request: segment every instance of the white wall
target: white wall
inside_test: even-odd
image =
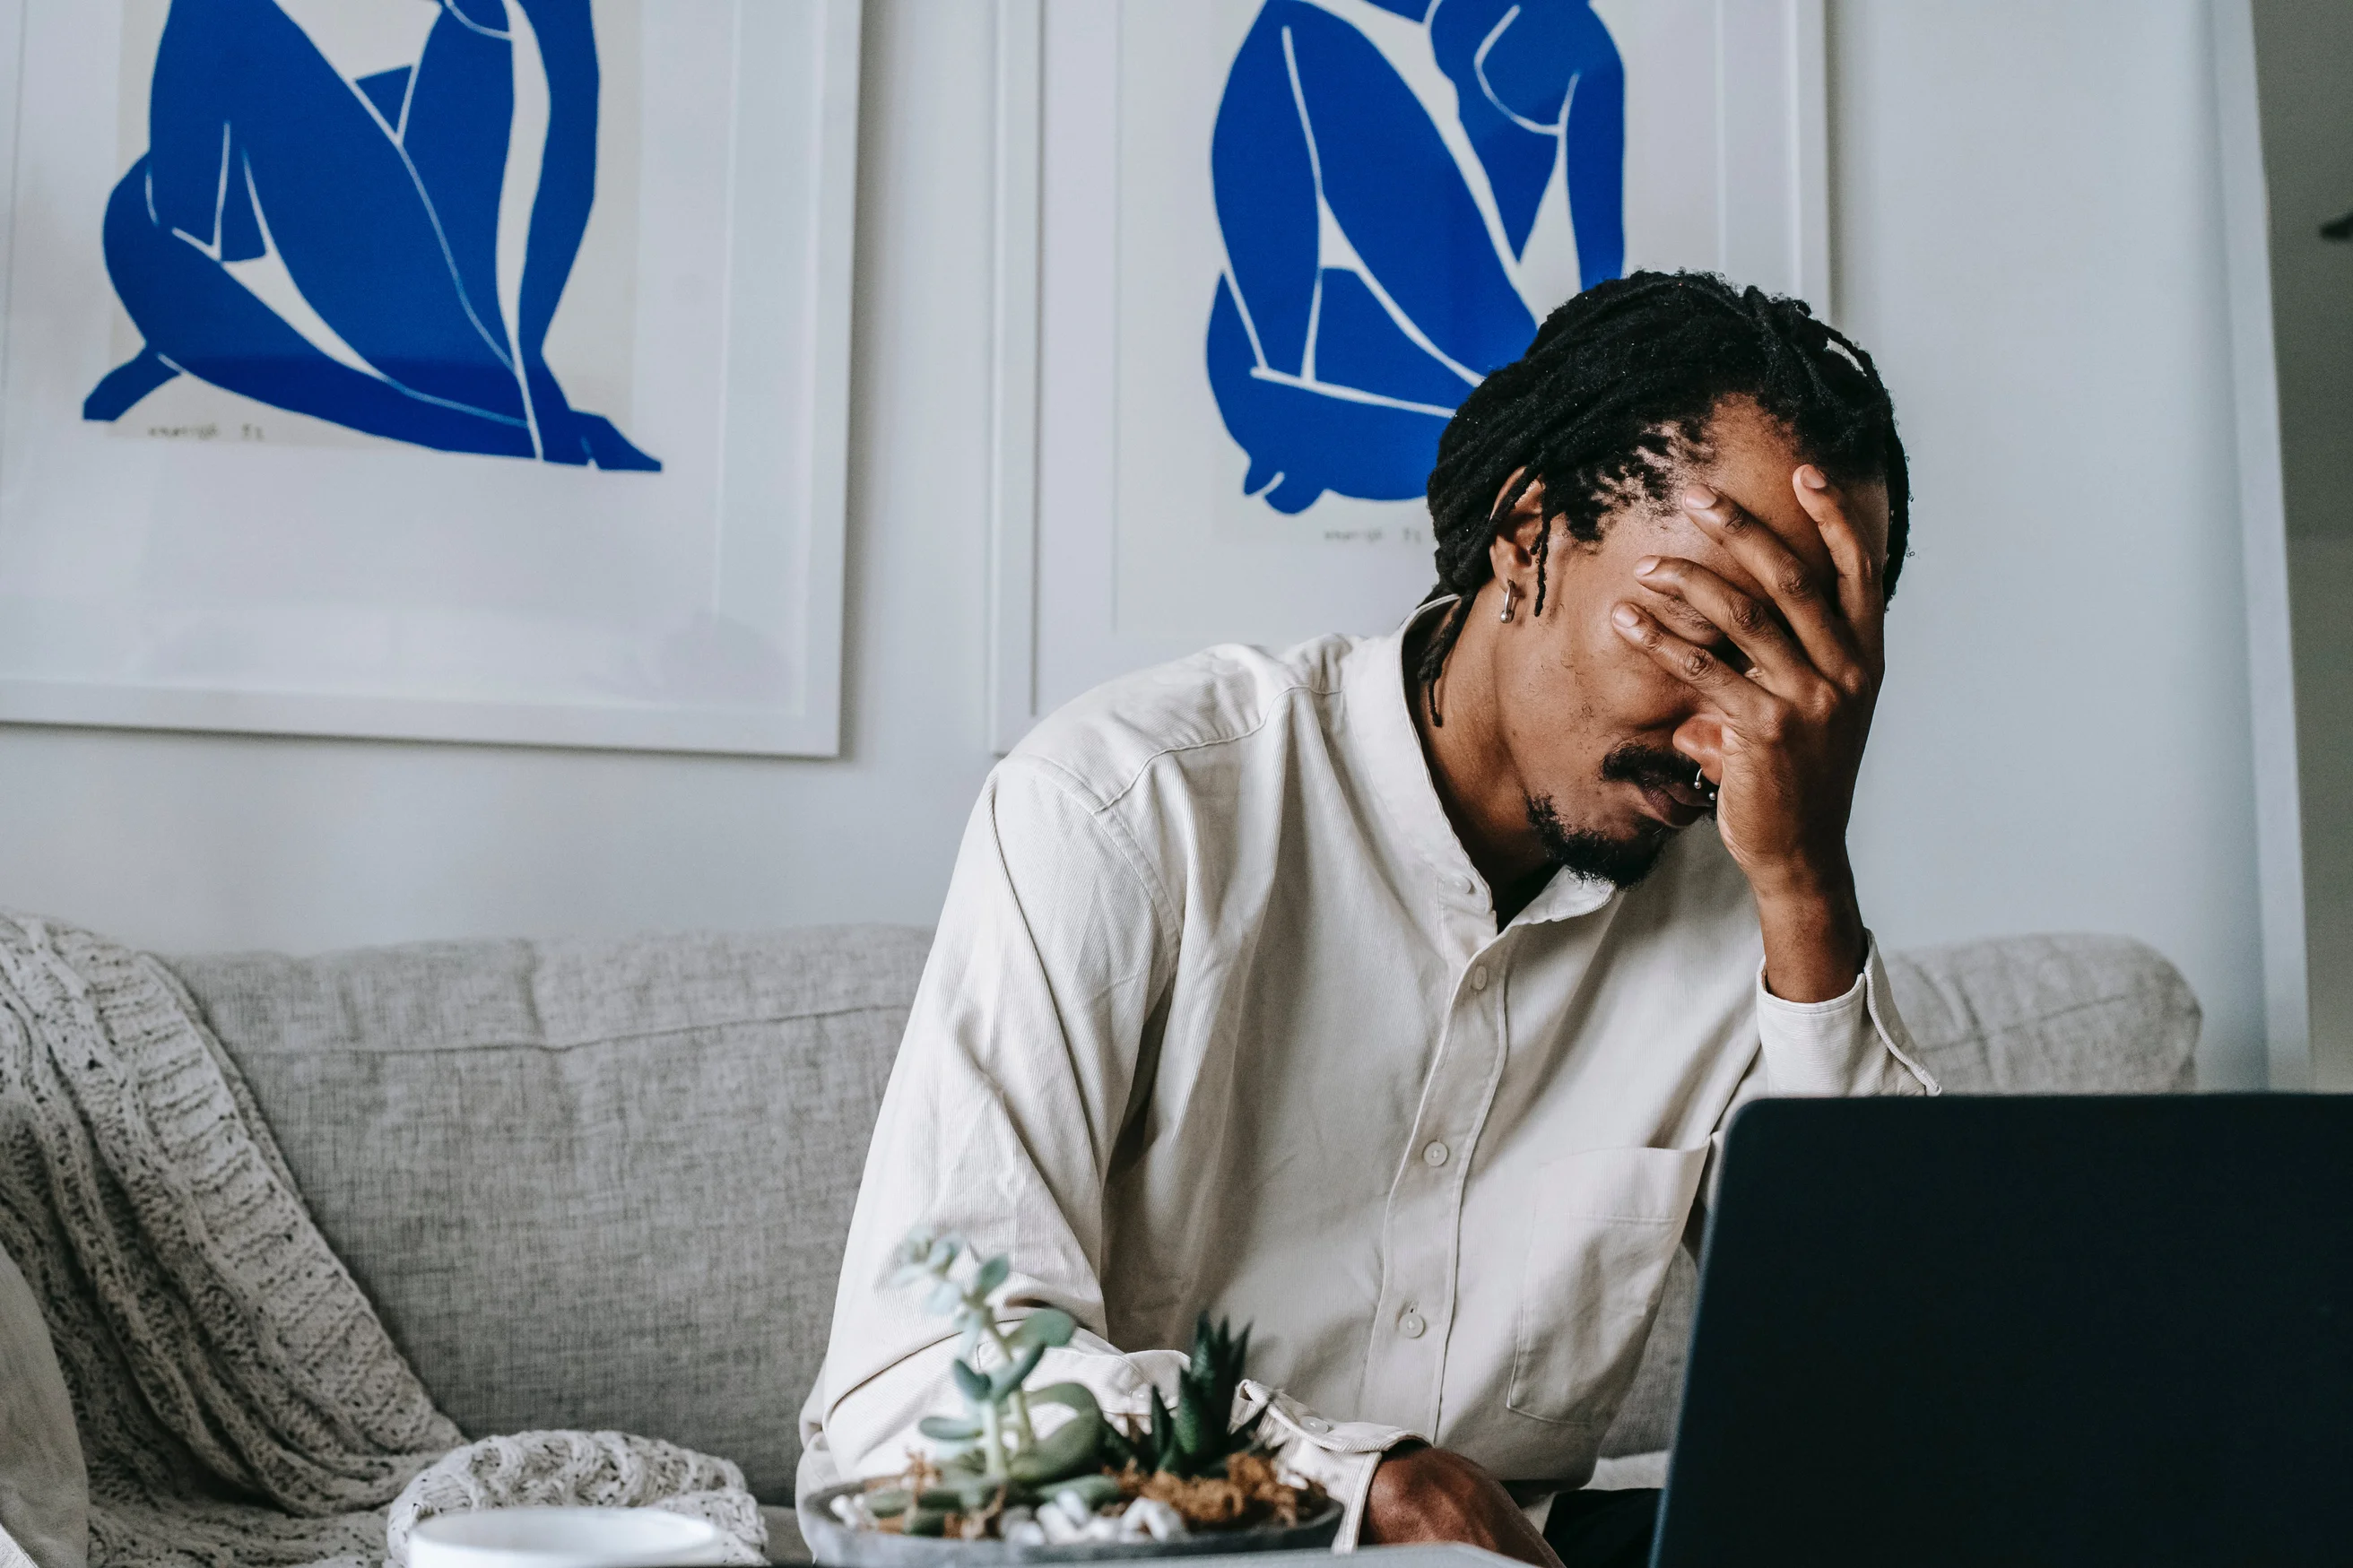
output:
[[[2209,1084],[2259,1083],[2263,1058],[2247,681],[2219,179],[2205,11],[2199,0],[1842,0],[1833,7],[1834,282],[1840,317],[1876,355],[1894,393],[1914,465],[1916,547],[1890,620],[1890,672],[1853,841],[1873,921],[1900,945],[2025,929],[2126,931],[2152,942],[2186,970],[2207,1008],[2201,1068]]]
[[[2040,928],[2130,931],[2185,967],[2208,1005],[2208,1079],[2245,1084],[2260,1070],[2251,788],[2212,115],[2198,0],[1837,0],[1831,8],[1838,315],[1883,359],[1915,459],[1917,550],[1892,625],[1892,674],[1854,836],[1872,920],[1891,944]],[[932,917],[986,753],[982,689],[990,10],[975,0],[869,0],[851,488],[846,760],[816,763],[0,729],[0,902],[49,910],[165,949],[269,944],[301,950],[420,936]]]

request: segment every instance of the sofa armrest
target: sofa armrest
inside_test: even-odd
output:
[[[2201,1014],[2195,995],[2178,970],[2155,950],[2133,939],[2105,935],[2063,934],[2021,936],[1897,952],[1887,961],[1899,1008],[1929,1068],[1950,1092],[2017,1094],[2174,1092],[2193,1089]]]

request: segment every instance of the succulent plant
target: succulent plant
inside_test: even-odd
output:
[[[953,1381],[965,1405],[965,1415],[925,1416],[918,1430],[935,1446],[931,1464],[917,1463],[902,1483],[868,1490],[860,1500],[869,1524],[882,1519],[908,1535],[940,1535],[954,1528],[968,1534],[1002,1511],[1053,1504],[1078,1519],[1127,1498],[1134,1489],[1112,1472],[1162,1473],[1187,1480],[1227,1475],[1228,1461],[1237,1454],[1260,1452],[1258,1415],[1237,1429],[1229,1425],[1248,1352],[1250,1333],[1200,1315],[1189,1364],[1180,1374],[1174,1405],[1151,1390],[1149,1417],[1138,1431],[1106,1419],[1091,1390],[1077,1382],[1027,1387],[1048,1351],[1068,1343],[1077,1327],[1070,1314],[1054,1309],[1035,1310],[1008,1330],[1000,1325],[1010,1264],[1003,1255],[980,1260],[961,1238],[918,1229],[898,1249],[893,1283],[928,1287],[927,1307],[950,1318],[961,1334],[961,1352],[950,1366]],[[1070,1415],[1040,1436],[1035,1416],[1039,1407],[1059,1405]]]
[[[962,1353],[952,1364],[952,1377],[968,1409],[965,1417],[937,1415],[923,1418],[918,1429],[935,1444],[941,1483],[908,1501],[907,1531],[917,1534],[927,1511],[981,1507],[993,1496],[1014,1500],[1049,1496],[1063,1489],[1058,1483],[1101,1474],[1103,1439],[1110,1429],[1091,1390],[1070,1382],[1031,1390],[1025,1385],[1048,1350],[1068,1343],[1076,1328],[1070,1314],[1051,1308],[1031,1311],[1008,1332],[999,1326],[1000,1295],[1011,1270],[1004,1255],[976,1262],[968,1278],[959,1281],[956,1268],[968,1250],[960,1238],[918,1230],[902,1245],[893,1279],[902,1284],[930,1284],[927,1306],[949,1316],[962,1334]],[[1062,1405],[1071,1416],[1041,1439],[1033,1413],[1039,1405]]]
[[[1237,1336],[1226,1320],[1213,1325],[1205,1312],[1198,1317],[1189,1364],[1180,1375],[1175,1406],[1163,1404],[1156,1388],[1151,1391],[1150,1420],[1144,1433],[1131,1435],[1113,1433],[1110,1457],[1114,1463],[1130,1463],[1147,1474],[1156,1471],[1186,1478],[1224,1474],[1227,1459],[1234,1454],[1255,1451],[1263,1412],[1239,1426],[1231,1426],[1231,1411],[1243,1377],[1250,1333],[1247,1325]]]

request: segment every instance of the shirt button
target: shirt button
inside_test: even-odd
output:
[[[1461,879],[1459,885],[1461,891],[1467,895],[1474,895],[1477,891],[1477,884],[1474,879],[1465,878]]]
[[[1478,965],[1472,970],[1471,980],[1474,990],[1482,991],[1487,988],[1489,982],[1489,973],[1485,965]]]
[[[1449,1147],[1442,1142],[1433,1141],[1425,1147],[1422,1156],[1426,1163],[1432,1167],[1443,1166],[1450,1155]]]
[[[1427,1324],[1415,1307],[1409,1306],[1404,1310],[1398,1322],[1398,1331],[1408,1339],[1418,1339],[1426,1331]]]
[[[1301,1422],[1302,1429],[1312,1435],[1322,1435],[1329,1431],[1331,1423],[1318,1416],[1308,1416]]]

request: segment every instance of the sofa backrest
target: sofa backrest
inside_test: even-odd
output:
[[[798,1453],[796,1417],[822,1357],[847,1227],[877,1109],[929,942],[919,929],[817,928],[758,936],[660,936],[614,942],[430,943],[297,960],[264,953],[170,960],[248,1080],[314,1215],[443,1408],[470,1436],[559,1426],[631,1430],[736,1459],[763,1501],[788,1501]],[[2030,936],[1892,957],[1898,1002],[1932,1068],[1954,1091],[2186,1089],[2199,1013],[2186,984],[2160,956],[2123,938]],[[1664,1446],[1671,1430],[1693,1281],[1682,1262],[1639,1384],[1605,1451],[1630,1454]]]
[[[299,960],[264,954],[169,960],[246,1078],[315,1217],[442,1408],[470,1436],[547,1427],[620,1429],[734,1458],[763,1501],[789,1501],[799,1448],[795,1422],[822,1356],[843,1246],[872,1124],[929,942],[920,929],[842,926],[755,936],[679,936],[614,942],[429,943]]]

